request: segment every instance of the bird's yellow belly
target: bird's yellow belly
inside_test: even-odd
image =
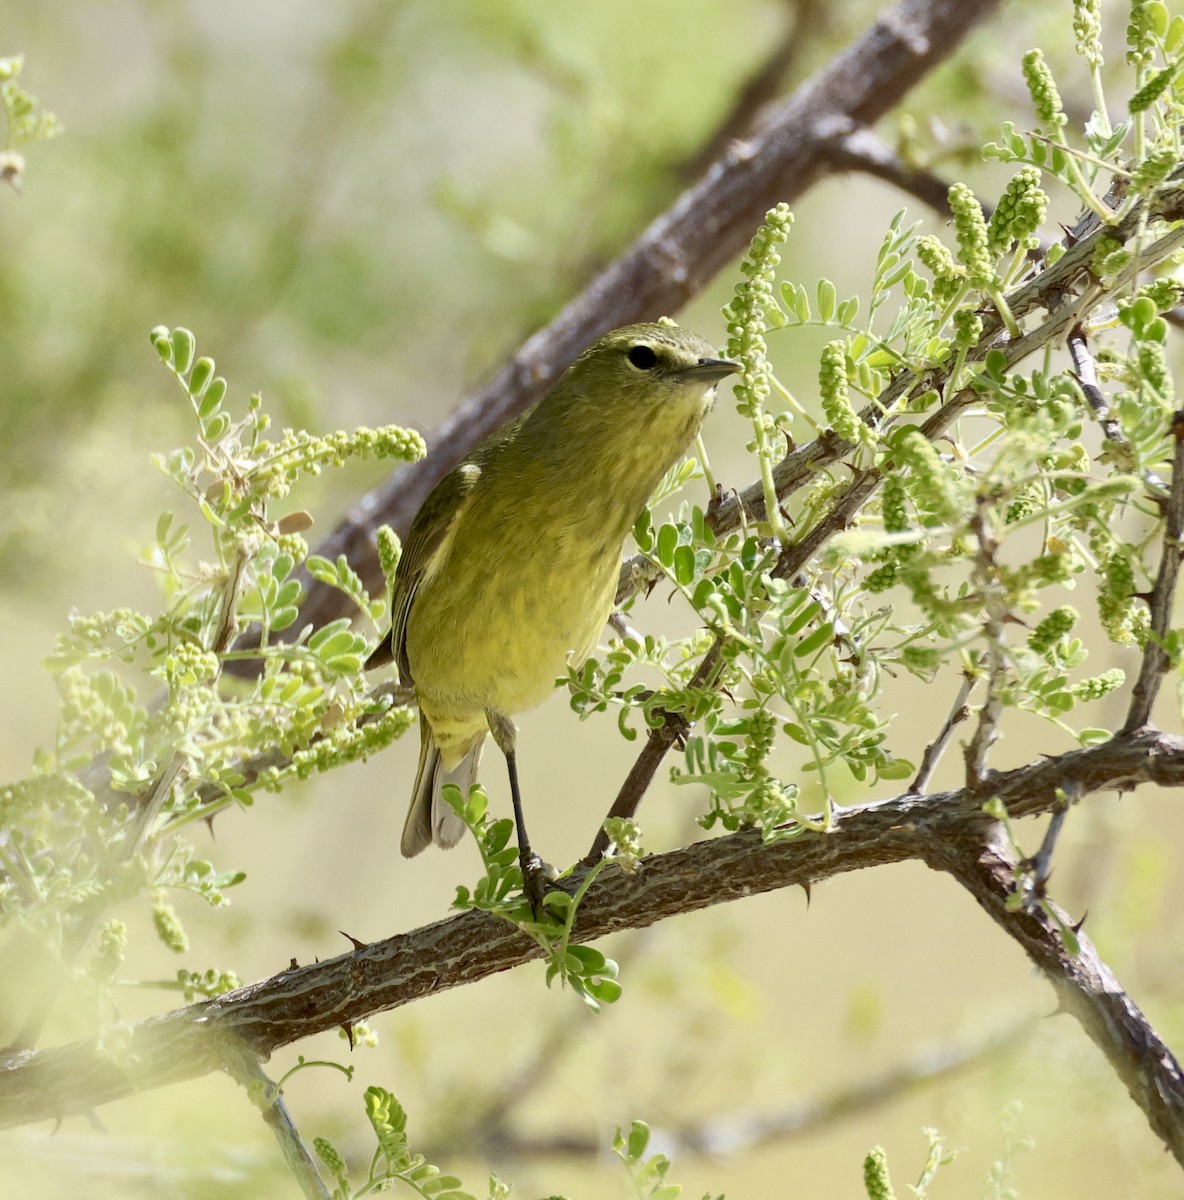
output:
[[[619,553],[616,548],[599,562],[565,562],[561,547],[550,547],[553,560],[544,576],[550,583],[542,588],[526,589],[519,585],[519,572],[488,571],[488,585],[470,596],[456,597],[452,588],[431,586],[446,578],[447,563],[442,564],[440,574],[422,584],[407,624],[407,653],[420,704],[438,736],[447,725],[466,729],[483,722],[486,708],[509,717],[539,705],[553,691],[555,680],[566,672],[569,655],[579,663],[593,650],[610,613],[619,569]],[[420,618],[432,611],[432,638],[422,637]],[[541,576],[533,570],[522,573],[535,580]],[[538,545],[528,553],[542,552]]]

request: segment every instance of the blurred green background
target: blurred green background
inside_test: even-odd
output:
[[[682,170],[794,19],[801,30],[788,87],[864,27],[876,4],[792,5],[779,0],[611,0],[568,6],[537,0],[240,1],[210,0],[0,0],[0,54],[25,53],[24,82],[65,124],[63,139],[29,149],[24,195],[0,193],[0,465],[6,482],[0,516],[0,779],[25,774],[35,747],[51,740],[56,697],[39,665],[69,610],[154,605],[155,582],[133,559],[174,497],[148,457],[190,439],[188,413],[146,339],[153,324],[188,325],[240,399],[259,389],[278,423],[321,429],[400,421],[428,430],[681,189]],[[705,1119],[735,1130],[877,1078],[929,1046],[957,1047],[1028,1021],[1023,1039],[965,1072],[759,1147],[673,1153],[684,1194],[859,1196],[863,1153],[885,1144],[899,1190],[921,1170],[925,1126],[938,1126],[959,1153],[940,1194],[976,1197],[1008,1141],[999,1114],[1017,1102],[1014,1175],[1025,1197],[1179,1196],[1179,1174],[1090,1042],[1068,1018],[1049,1019],[1053,994],[954,883],[913,864],[840,879],[813,892],[772,895],[696,915],[605,946],[625,963],[623,1001],[594,1018],[531,967],[376,1019],[377,1049],[321,1037],[276,1058],[273,1078],[303,1054],[355,1063],[355,1083],[327,1070],[302,1072],[287,1091],[301,1130],[368,1157],[360,1092],[372,1081],[395,1091],[411,1113],[411,1138],[478,1193],[486,1167],[516,1182],[515,1195],[626,1196],[629,1184],[608,1159],[476,1144],[474,1115],[518,1096],[517,1129],[544,1142],[569,1132],[607,1147],[614,1127],[643,1116],[658,1132]],[[396,848],[416,753],[415,736],[373,761],[222,818],[201,852],[249,875],[226,912],[179,903],[193,943],[183,965],[231,967],[247,980],[347,949],[337,930],[371,940],[445,916],[455,885],[476,878],[474,849],[402,861]],[[0,1194],[181,1197],[292,1196],[271,1136],[229,1079],[210,1078],[107,1107],[101,1133],[81,1121],[2,1136]],[[1184,824],[1167,797],[1147,792],[1083,804],[1058,848],[1055,893],[1086,926],[1169,1043],[1184,1043],[1178,903]],[[1072,105],[1088,107],[1088,79],[1072,56],[1067,12],[1018,1],[904,104],[927,142],[977,145],[1004,119],[1026,120],[1019,56],[1044,45]],[[522,723],[521,766],[534,839],[551,861],[581,855],[633,755],[610,720],[579,725],[560,694]],[[828,181],[800,203],[782,274],[808,283],[824,273],[844,292],[865,287],[883,226],[903,203],[936,228],[931,216],[882,185],[849,176]],[[899,685],[900,753],[912,756],[952,702],[956,681],[939,690]],[[692,836],[696,797],[660,785],[640,813],[651,849]],[[321,479],[298,497],[324,531],[379,476],[359,467]],[[715,470],[730,487],[749,483],[744,426],[723,401],[706,430]],[[803,398],[813,394],[818,344],[800,334],[771,340],[780,377]],[[137,905],[124,914],[137,933],[131,971],[153,980],[176,970]],[[724,339],[719,308],[735,281],[725,276],[680,319],[712,340]],[[1037,723],[998,750],[1000,766],[1068,747]],[[658,593],[635,616],[648,630],[685,629],[689,618]],[[129,990],[121,1011],[130,1018],[172,1007],[171,994]],[[1000,173],[949,161],[941,168],[990,191]],[[485,775],[496,807],[507,803],[493,757]],[[1112,6],[1109,32],[1121,38],[1125,6]],[[1130,661],[1103,647],[1095,669]],[[938,784],[958,779],[954,754]]]

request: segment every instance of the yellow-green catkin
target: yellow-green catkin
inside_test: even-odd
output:
[[[886,1152],[882,1146],[875,1146],[865,1157],[863,1168],[864,1187],[869,1200],[896,1200],[890,1180]]]
[[[1022,63],[1023,74],[1037,115],[1042,125],[1050,132],[1057,133],[1067,124],[1067,118],[1055,80],[1041,50],[1035,49],[1025,54]]]
[[[957,521],[964,511],[963,498],[950,468],[944,463],[935,447],[917,427],[907,427],[895,432],[891,439],[893,457],[910,471],[911,479],[910,493],[916,497],[918,502],[948,521]]]
[[[376,538],[377,550],[381,568],[384,576],[388,581],[393,580],[402,551],[401,541],[396,533],[389,525],[384,524],[378,528]]]
[[[761,227],[753,237],[748,254],[739,269],[745,277],[738,285],[724,315],[728,322],[728,355],[742,364],[743,370],[734,388],[738,409],[742,415],[752,418],[760,410],[770,391],[764,334],[767,327],[767,311],[773,303],[773,285],[776,268],[780,262],[779,248],[787,239],[794,215],[783,202],[769,210]]]
[[[1104,64],[1101,36],[1101,21],[1100,0],[1074,0],[1073,26],[1076,52],[1092,67],[1099,67]]]
[[[830,342],[823,350],[820,361],[819,376],[820,399],[824,413],[831,427],[840,438],[854,445],[872,446],[875,440],[872,432],[859,417],[850,400],[848,378],[846,344],[841,339]]]
[[[105,922],[99,930],[96,949],[88,966],[88,974],[97,981],[104,982],[112,978],[122,965],[126,951],[127,941],[127,928],[124,922],[118,919],[112,919]]]
[[[1112,668],[1100,674],[1080,681],[1072,686],[1071,691],[1079,700],[1086,702],[1099,699],[1122,687],[1126,681],[1126,673],[1120,668]]]
[[[1038,654],[1045,655],[1065,636],[1072,631],[1079,617],[1077,610],[1067,604],[1055,609],[1042,619],[1028,637],[1028,647]]]
[[[776,307],[772,292],[776,269],[780,262],[779,248],[787,239],[794,217],[787,204],[780,203],[766,213],[765,220],[752,239],[749,252],[740,269],[745,278],[737,285],[733,298],[723,310],[728,329],[728,356],[741,363],[740,377],[734,389],[738,412],[752,420],[754,435],[751,447],[758,457],[767,518],[777,539],[784,542],[788,535],[780,510],[773,477],[773,445],[777,421],[764,407],[771,391],[771,370],[768,363],[765,336],[769,312]]]
[[[966,270],[967,281],[971,287],[980,290],[988,288],[994,281],[994,265],[990,247],[987,225],[980,202],[969,187],[961,182],[950,186],[948,197],[959,248],[958,259]]]
[[[1122,645],[1136,644],[1141,632],[1139,615],[1140,611],[1134,598],[1135,586],[1134,570],[1128,556],[1120,552],[1112,552],[1104,564],[1099,583],[1097,601],[1100,620],[1107,634],[1113,642]]]
[[[162,894],[158,893],[154,898],[152,913],[153,924],[156,932],[162,943],[169,949],[176,953],[186,953],[189,948],[188,938],[178,915],[172,905],[168,903]]]
[[[922,263],[931,273],[934,279],[933,290],[934,298],[941,304],[947,304],[955,297],[966,280],[966,271],[956,263],[948,247],[935,236],[925,235],[918,239],[916,247],[918,257]]]
[[[988,223],[988,246],[995,255],[1008,251],[1012,246],[1025,243],[1045,221],[1048,208],[1048,195],[1040,188],[1041,172],[1031,165],[1020,169],[1008,184]]]
[[[982,335],[983,323],[981,316],[972,308],[963,307],[955,311],[953,318],[955,333],[954,341],[957,346],[968,349],[976,345]]]

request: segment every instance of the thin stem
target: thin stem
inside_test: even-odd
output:
[[[1163,549],[1158,573],[1149,598],[1151,619],[1149,632],[1123,731],[1130,733],[1147,724],[1162,681],[1172,663],[1166,647],[1182,554],[1181,538],[1184,533],[1184,410],[1173,415],[1171,427],[1175,448],[1170,491],[1164,507]]]
[[[243,1048],[227,1055],[226,1071],[242,1085],[278,1141],[286,1162],[307,1200],[330,1200],[331,1194],[321,1177],[315,1159],[306,1146],[284,1101],[279,1086],[271,1081],[262,1068],[256,1055]]]
[[[917,773],[908,790],[913,794],[921,794],[927,785],[947,746],[956,726],[967,719],[969,715],[967,704],[970,695],[978,681],[976,677],[965,671],[962,676],[958,692],[949,714],[934,740],[926,747]]]

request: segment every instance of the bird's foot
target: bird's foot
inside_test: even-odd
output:
[[[554,867],[544,861],[533,851],[520,853],[520,864],[523,881],[523,889],[533,916],[537,920],[544,911],[546,896],[558,874]]]

